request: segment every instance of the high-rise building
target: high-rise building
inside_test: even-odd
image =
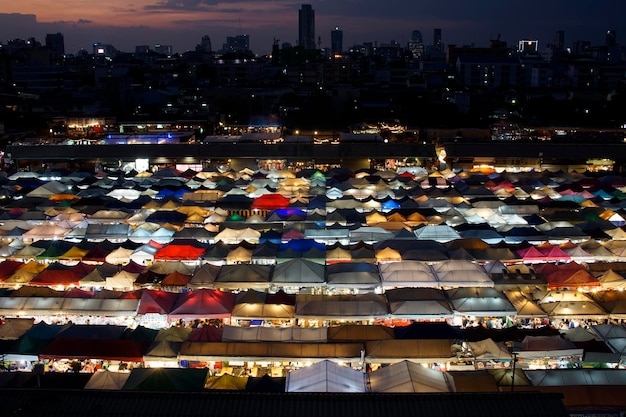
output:
[[[414,30],[412,33],[411,38],[408,45],[408,48],[414,58],[418,59],[423,57],[424,51],[424,46],[422,34],[419,30]]]
[[[238,35],[226,38],[226,43],[223,44],[222,53],[234,52],[245,53],[250,52],[249,45],[249,35]]]
[[[206,52],[211,52],[212,50],[212,46],[210,37],[208,35],[204,35],[201,39],[200,45],[199,45],[201,49],[202,49]]]
[[[60,54],[63,55],[65,54],[64,41],[64,37],[62,33],[57,33],[53,34],[46,34],[45,44],[47,48]]]
[[[556,31],[554,36],[552,45],[554,50],[557,51],[561,52],[565,50],[565,33],[563,30],[560,30]]]
[[[438,28],[435,28],[433,34],[433,52],[438,55],[442,55],[444,51],[442,39],[442,29]]]
[[[337,27],[335,27],[331,32],[331,52],[334,56],[336,54],[341,54],[343,50],[343,31],[341,30]]]
[[[298,44],[306,49],[316,49],[315,40],[315,18],[314,11],[310,4],[303,4],[299,12],[299,37]]]

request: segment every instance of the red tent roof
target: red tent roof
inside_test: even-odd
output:
[[[285,208],[289,207],[289,198],[286,197],[280,194],[265,194],[253,200],[251,207],[252,209],[267,210],[271,210]]]
[[[6,260],[0,263],[0,281],[7,279],[12,276],[14,272],[25,264],[22,262],[14,261],[10,260]]]
[[[191,278],[191,275],[184,274],[177,271],[175,271],[164,278],[161,282],[161,286],[187,286]]]
[[[169,319],[190,318],[225,318],[230,317],[235,303],[236,294],[232,293],[224,292],[216,290],[203,289],[181,293],[174,308],[169,315]]]
[[[210,326],[204,326],[200,328],[194,328],[187,338],[187,341],[198,342],[221,342],[222,340],[223,328],[214,327]]]
[[[60,270],[47,268],[32,279],[28,284],[45,285],[64,285],[62,286],[78,285],[80,279],[83,277],[71,270]]]
[[[594,287],[601,286],[601,283],[589,272],[583,269],[574,270],[572,269],[560,269],[546,276],[546,281],[550,289],[565,288]]]
[[[139,314],[157,313],[158,314],[167,314],[171,311],[177,300],[180,294],[170,292],[155,290],[144,289],[142,293],[137,312]]]
[[[154,257],[155,261],[158,260],[196,260],[205,253],[206,249],[197,247],[190,245],[183,245],[171,244],[160,249],[155,253]]]
[[[84,290],[75,287],[64,293],[64,298],[92,298],[94,294],[94,291],[88,291]]]

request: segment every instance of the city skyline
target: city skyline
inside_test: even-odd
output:
[[[67,53],[75,53],[82,48],[89,50],[94,42],[113,45],[119,50],[131,53],[136,45],[172,44],[174,52],[192,51],[206,34],[218,46],[229,36],[244,34],[250,35],[250,48],[257,54],[269,54],[273,40],[298,45],[298,12],[303,4],[310,4],[315,14],[315,36],[321,38],[321,47],[331,47],[331,30],[338,26],[344,33],[343,45],[345,49],[366,42],[388,43],[394,40],[405,47],[415,29],[422,32],[425,44],[433,44],[433,29],[441,27],[443,44],[473,44],[483,47],[499,36],[513,46],[521,39],[537,39],[541,48],[552,41],[557,30],[565,31],[565,42],[568,47],[576,40],[588,40],[595,44],[603,44],[606,30],[616,30],[618,44],[626,25],[621,19],[626,4],[617,0],[602,0],[594,3],[582,0],[542,2],[531,0],[522,3],[504,0],[498,2],[486,1],[477,5],[463,0],[404,2],[397,0],[383,3],[372,0],[358,0],[347,2],[278,0],[270,2],[245,0],[225,3],[214,0],[141,0],[122,6],[115,0],[103,0],[93,5],[77,0],[51,3],[47,0],[26,0],[0,5],[0,42],[4,43],[10,39],[34,37],[43,42],[47,33],[64,33]]]

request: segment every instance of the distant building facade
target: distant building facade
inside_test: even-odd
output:
[[[341,54],[343,50],[343,31],[341,30],[337,27],[335,27],[331,32],[331,52],[334,56],[336,54]]]
[[[299,12],[299,37],[298,44],[306,49],[316,49],[315,40],[315,13],[310,4],[303,4]]]

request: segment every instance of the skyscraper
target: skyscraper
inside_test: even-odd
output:
[[[331,51],[333,55],[337,54],[341,54],[343,50],[343,31],[341,30],[337,27],[331,31]]]
[[[424,46],[422,34],[419,30],[414,30],[412,33],[411,38],[408,45],[408,48],[414,58],[418,59],[423,57],[424,51]]]
[[[555,32],[555,33],[552,45],[553,45],[553,49],[560,52],[564,51],[565,47],[565,33],[563,30],[559,30]]]
[[[438,55],[442,55],[443,53],[442,33],[442,29],[438,28],[435,28],[433,34],[433,50],[434,54]]]
[[[64,44],[64,35],[61,33],[57,33],[53,34],[47,34],[45,41],[46,47],[62,55],[66,54],[65,53]]]
[[[314,11],[310,4],[303,4],[299,12],[299,37],[298,44],[306,49],[316,49],[315,40],[315,18]]]

